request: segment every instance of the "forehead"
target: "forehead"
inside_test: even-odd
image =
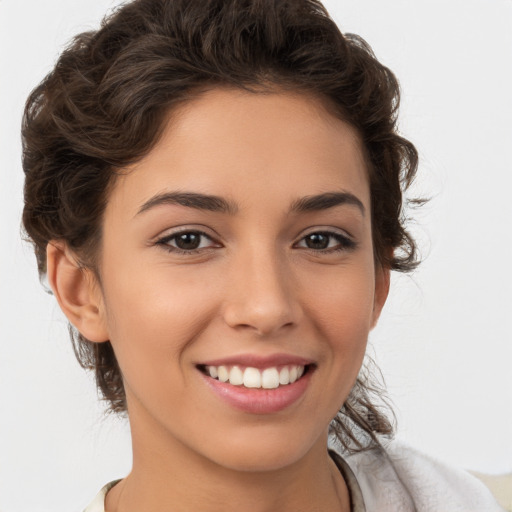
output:
[[[359,136],[353,128],[330,113],[324,102],[314,96],[301,93],[253,93],[236,89],[220,88],[201,93],[194,99],[174,109],[169,115],[163,134],[156,145],[142,160],[128,168],[126,173],[118,179],[110,199],[117,203],[119,199],[135,213],[136,209],[153,195],[167,190],[190,191],[232,197],[237,202],[248,204],[256,198],[269,199],[274,196],[276,201],[292,200],[308,195],[341,190],[356,194],[369,208],[369,192],[367,171]]]

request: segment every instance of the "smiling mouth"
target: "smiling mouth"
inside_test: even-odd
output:
[[[277,366],[260,369],[253,367],[243,367],[235,365],[230,366],[224,365],[217,366],[209,365],[198,365],[198,369],[204,374],[213,379],[236,386],[254,389],[274,389],[292,384],[301,379],[303,376],[312,371],[313,365],[309,364],[307,365],[287,365]]]

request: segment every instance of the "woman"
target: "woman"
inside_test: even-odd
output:
[[[397,84],[393,74],[376,60],[365,43],[356,36],[342,36],[319,2],[136,0],[117,10],[96,33],[80,34],[28,100],[23,127],[25,183],[24,227],[34,244],[38,263],[69,322],[79,362],[95,371],[97,384],[114,412],[128,412],[133,442],[133,469],[125,479],[105,486],[87,511],[128,512],[138,510],[404,510],[498,510],[488,492],[473,479],[390,441],[393,427],[373,398],[371,382],[359,375],[370,329],[376,324],[387,297],[390,270],[407,271],[416,266],[415,247],[402,222],[402,193],[415,176],[417,157],[413,145],[396,134]]]

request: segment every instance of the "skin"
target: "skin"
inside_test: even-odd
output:
[[[91,271],[79,269],[74,256],[62,242],[52,242],[48,249],[49,280],[64,312],[84,336],[99,343],[110,339],[124,377],[133,443],[133,468],[130,475],[108,493],[106,502],[107,512],[156,511],[313,511],[350,510],[346,484],[326,452],[328,425],[348,395],[361,366],[369,333],[384,306],[389,284],[389,271],[375,266],[372,241],[369,182],[359,139],[352,127],[332,116],[318,99],[302,94],[282,93],[258,94],[229,89],[217,89],[206,92],[173,113],[162,137],[148,155],[118,178],[111,192],[103,221],[103,239],[99,262],[100,283]],[[257,414],[240,411],[211,392],[197,366],[200,362],[245,354],[266,356],[281,353],[302,357],[315,363],[305,393],[289,407],[272,414]],[[237,212],[215,212],[168,203],[150,204],[153,197],[176,191],[222,196]],[[290,206],[300,198],[330,192],[350,193],[363,205],[346,203],[316,211],[290,212]],[[175,231],[204,231],[198,252],[176,253]],[[326,248],[310,247],[310,234],[329,231],[353,242],[349,244],[328,235]]]

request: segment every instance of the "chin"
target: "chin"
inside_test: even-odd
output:
[[[324,451],[327,444],[327,434],[319,436],[308,436],[295,426],[295,432],[290,433],[289,429],[276,429],[281,432],[272,431],[268,428],[261,428],[259,432],[250,429],[237,436],[226,436],[217,445],[208,447],[210,454],[206,456],[215,463],[228,469],[240,472],[263,472],[276,471],[291,466],[303,458],[316,446],[322,446]],[[230,440],[226,446],[226,438]]]

